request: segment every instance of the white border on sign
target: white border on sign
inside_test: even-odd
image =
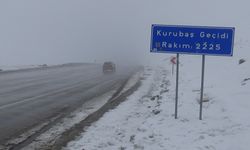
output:
[[[233,56],[234,41],[235,31],[235,27],[224,27],[208,26],[200,26],[184,25],[166,25],[156,24],[152,24],[151,29],[151,37],[150,48],[150,52],[159,53],[170,53],[174,54],[178,53],[181,54],[198,55],[202,55],[219,56],[229,56],[229,57]],[[231,29],[232,31],[232,37],[231,41],[232,39],[231,53],[229,54],[217,54],[201,53],[195,53],[181,52],[165,51],[158,51],[158,50],[156,51],[154,50],[152,44],[153,46],[153,30],[155,26],[160,27],[180,27],[191,28],[195,28],[212,29]]]

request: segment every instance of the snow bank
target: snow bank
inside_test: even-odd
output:
[[[19,66],[0,66],[0,69],[3,71],[20,70],[23,69],[28,69],[41,67],[42,66],[34,65],[21,65]]]

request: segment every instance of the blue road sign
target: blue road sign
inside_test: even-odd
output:
[[[231,27],[216,27],[194,26],[183,26],[161,25],[152,25],[151,38],[151,47],[150,51],[158,53],[179,53],[190,54],[209,55],[228,56],[232,56],[233,54],[234,34],[235,28]]]

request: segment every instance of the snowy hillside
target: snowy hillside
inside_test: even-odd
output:
[[[27,69],[36,68],[45,67],[48,65],[22,65],[16,66],[18,65],[14,66],[15,65],[11,66],[5,66],[7,65],[3,66],[0,66],[0,69],[3,71],[9,71],[18,70]]]
[[[169,65],[169,59],[165,59],[157,67],[145,67],[145,70],[141,78],[142,86],[122,104],[115,109],[107,113],[98,121],[90,127],[79,137],[74,141],[70,142],[64,149],[79,150],[93,150],[97,149],[108,150],[131,150],[135,149],[156,150],[248,150],[250,146],[249,140],[250,138],[250,122],[249,118],[250,110],[250,54],[248,41],[239,41],[235,46],[233,57],[228,57],[206,56],[205,82],[204,97],[208,101],[204,102],[203,117],[202,121],[199,120],[199,94],[201,75],[201,56],[180,55],[180,74],[179,97],[179,109],[178,120],[174,119],[175,77],[171,75],[171,65]],[[245,63],[239,64],[239,59],[244,59]],[[171,57],[166,53],[166,57]]]

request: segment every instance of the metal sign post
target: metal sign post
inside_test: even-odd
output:
[[[172,77],[174,74],[174,64],[172,64]]]
[[[172,57],[170,61],[172,65],[172,77],[174,73],[174,66],[176,63],[176,57]]]
[[[178,117],[177,112],[178,114],[178,92],[179,78],[179,54],[178,52],[176,57],[177,59],[176,74],[176,88],[175,103],[175,119],[179,118]]]
[[[202,55],[202,70],[201,83],[200,98],[200,108],[199,119],[202,120],[202,110],[203,106],[202,108],[203,104],[203,98],[204,84],[204,78],[205,64],[205,55]]]

